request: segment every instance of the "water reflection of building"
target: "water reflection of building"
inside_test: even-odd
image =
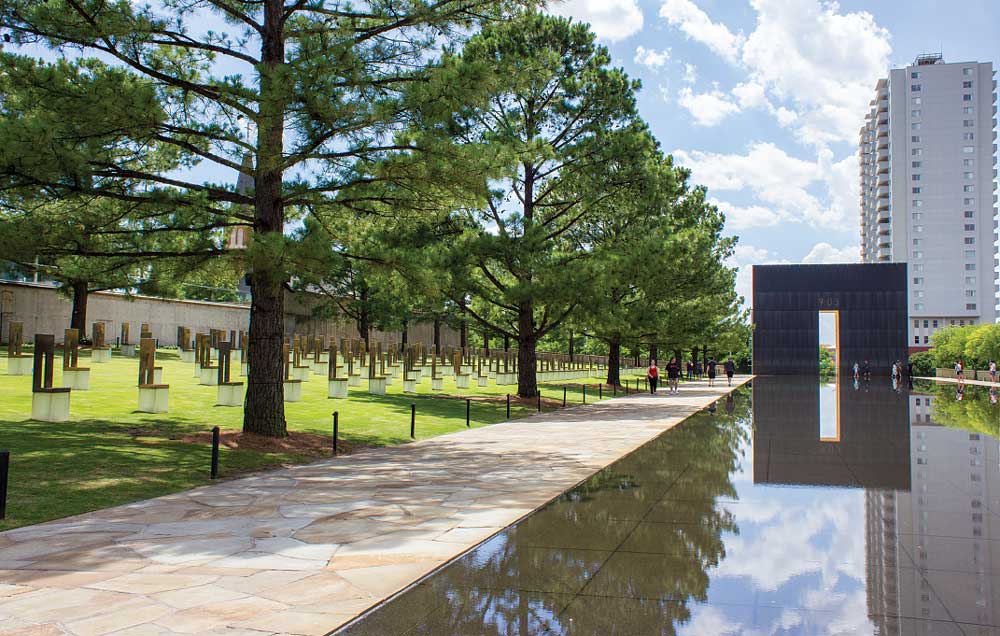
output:
[[[757,378],[754,384],[754,482],[759,483],[849,486],[864,488],[867,613],[877,635],[941,635],[956,622],[963,623],[964,634],[994,634],[990,626],[1000,625],[1000,565],[1000,550],[993,541],[1000,540],[992,515],[1000,513],[1000,442],[991,436],[942,424],[934,419],[935,403],[949,396],[891,391],[887,383],[875,382],[856,391],[851,384],[841,385],[833,410],[822,392],[831,390],[813,379],[799,384],[789,379]],[[837,418],[838,439],[829,438],[831,416]]]
[[[990,508],[996,509],[996,494],[1000,488],[1000,441],[988,435],[940,425],[933,420],[934,401],[947,398],[915,393],[911,398],[915,412],[911,418],[912,492],[898,494],[896,523],[902,549],[913,562],[900,579],[901,593],[912,600],[914,615],[929,619],[954,620],[983,625],[999,625],[1000,586],[993,579],[998,571],[994,559],[1000,559],[993,541],[1000,538],[1000,533],[994,534],[995,523]],[[955,602],[948,603],[942,597],[955,597]],[[989,629],[965,633],[993,633]]]

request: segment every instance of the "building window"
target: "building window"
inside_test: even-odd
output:
[[[917,79],[920,77],[920,73],[918,72],[911,72],[911,79]]]
[[[912,200],[912,206],[915,207],[922,207],[922,201],[920,200],[915,200]]]
[[[976,177],[975,176],[973,172],[971,172],[967,171],[963,173],[963,178],[967,180],[972,180]]]
[[[932,323],[933,324],[933,328],[938,328],[938,320],[933,320]]]
[[[975,286],[976,284],[976,278],[974,277],[965,277],[965,283],[966,285]]]
[[[919,335],[915,335],[913,336],[914,340],[914,344],[919,344],[920,340],[920,339]]]
[[[974,139],[974,133],[969,132],[967,133],[963,133],[963,140],[969,141]]]
[[[974,120],[963,120],[963,127],[974,127]]]
[[[912,136],[911,137],[911,142],[914,143],[920,143],[921,139],[920,136],[916,135]]]
[[[929,336],[925,335],[923,337],[923,343],[925,344],[929,344]]]
[[[963,101],[967,102],[971,102],[972,100],[972,95],[970,94],[963,94]]]
[[[918,298],[923,299],[925,296],[925,292],[921,290],[919,290],[914,292],[915,297]]]
[[[919,187],[912,187],[912,194],[920,194],[921,192],[921,188]]]
[[[914,320],[914,329],[919,328],[920,321],[918,320]],[[918,403],[919,405],[919,402]]]
[[[914,303],[914,310],[919,311],[923,311],[924,307],[924,303]]]
[[[913,123],[911,123],[911,130],[918,131],[921,129],[921,123],[917,122]]]
[[[918,226],[914,226],[914,232],[917,233],[921,233],[924,231],[924,227],[921,225],[916,225]]]
[[[915,148],[911,149],[911,155],[914,156],[921,156],[922,154],[922,149],[920,148]]]
[[[922,244],[923,239],[917,238],[913,238],[912,241],[914,246],[921,246]]]
[[[922,251],[914,251],[913,254],[913,258],[918,259],[922,259],[923,255]]]
[[[973,198],[963,198],[963,205],[970,206],[976,205],[975,204],[975,199]]]
[[[975,243],[975,237],[964,237],[964,243],[967,245],[974,245]]]
[[[922,99],[921,97],[913,97],[911,100],[913,105],[921,105]]]
[[[911,117],[918,118],[921,116],[921,110],[919,109],[913,109],[915,110],[911,110]]]
[[[912,215],[913,220],[917,221],[922,220],[923,213],[919,212],[913,212]]]
[[[974,263],[969,263],[965,264],[965,270],[968,271],[975,271],[976,269],[976,264]]]
[[[911,163],[911,167],[914,168],[920,168],[923,162],[919,161],[912,161]]]
[[[964,159],[963,160],[963,167],[973,167],[974,165],[974,159],[968,158]]]
[[[922,277],[915,277],[912,279],[914,285],[918,285],[923,284],[924,280]]]
[[[964,230],[968,232],[975,231],[975,224],[965,224],[964,226]]]
[[[964,212],[964,217],[968,219],[970,219],[974,218],[974,211],[968,210]]]
[[[911,177],[912,181],[920,181],[921,179],[921,175],[919,174],[912,174]]]
[[[963,75],[966,76],[972,76],[974,71],[974,69],[970,67],[965,67],[967,68],[963,68]]]
[[[920,92],[921,90],[921,85],[919,84],[914,84],[912,85],[911,86],[911,92]]]
[[[966,306],[966,310],[976,310],[978,306],[974,303],[967,303]]]
[[[962,89],[963,88],[971,88],[973,87],[973,83],[970,79],[969,81],[963,81]]]
[[[975,290],[965,290],[965,296],[969,298],[972,298],[976,296],[976,294]]]
[[[976,254],[975,250],[965,250],[964,253],[966,259],[975,259],[976,255]]]
[[[975,152],[975,147],[973,146],[964,146],[962,150],[963,154],[974,154]]]
[[[963,186],[963,191],[966,193],[971,193],[975,192],[975,186],[973,185],[967,185]]]
[[[919,273],[924,271],[924,265],[922,264],[918,264],[913,266],[913,271]]]

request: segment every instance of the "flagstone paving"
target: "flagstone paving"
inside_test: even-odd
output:
[[[691,382],[676,396],[642,394],[543,414],[534,417],[248,477],[61,520],[0,533],[0,635],[169,636],[184,634],[246,636],[326,634],[527,514],[555,496],[729,392],[724,384],[711,388],[704,382]]]

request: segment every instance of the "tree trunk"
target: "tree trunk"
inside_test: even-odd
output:
[[[365,343],[366,352],[370,348],[369,337],[371,326],[370,316],[367,308],[362,308],[359,313],[358,324],[357,324],[360,337]]]
[[[509,336],[505,334],[504,337],[504,350],[505,352],[509,352],[510,348],[510,338]]]
[[[441,350],[440,335],[440,329],[441,325],[439,317],[435,317],[433,323],[433,333],[434,347],[435,355],[440,355]]]
[[[574,362],[574,334],[572,329],[569,334],[569,342],[568,346],[569,360],[571,364]]]
[[[251,277],[252,293],[248,349],[249,373],[244,412],[244,432],[274,437],[283,437],[287,435],[283,395],[283,361],[282,350],[284,307],[284,267],[266,268],[258,261]],[[284,6],[281,0],[264,0],[259,79],[261,98],[257,122],[257,147],[254,186],[254,232],[261,236],[283,233],[284,227],[282,154],[285,104],[283,78],[275,76],[285,61],[282,27]]]
[[[79,338],[86,338],[87,307],[89,296],[88,282],[84,281],[74,281],[72,284],[72,291],[73,295],[70,328],[79,330]]]
[[[490,352],[490,339],[488,330],[484,329],[483,335],[484,343],[484,353],[488,356]]]
[[[533,309],[530,303],[520,305],[519,311],[518,338],[517,337],[518,349],[517,353],[518,361],[518,395],[523,398],[531,398],[536,396],[538,392],[536,366],[537,357],[536,353],[537,339],[534,332],[533,315]]]
[[[404,320],[403,322],[401,334],[401,341],[404,349],[408,342],[408,321]]]
[[[617,386],[621,386],[620,375],[621,349],[621,343],[619,339],[612,339],[609,345],[607,375],[607,384]]]
[[[467,321],[463,319],[460,323],[460,348],[464,351],[468,345],[468,325]]]

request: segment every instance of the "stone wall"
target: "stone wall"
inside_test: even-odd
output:
[[[138,296],[126,297],[123,293],[97,292],[90,295],[87,313],[87,336],[94,322],[104,322],[107,341],[114,344],[123,322],[130,322],[130,338],[134,345],[138,341],[141,323],[148,323],[154,337],[164,346],[176,345],[177,326],[189,327],[192,334],[207,333],[211,328],[237,332],[249,329],[249,309],[247,305]],[[0,281],[0,341],[6,341],[9,323],[15,321],[24,322],[24,342],[31,342],[36,333],[52,333],[60,343],[69,324],[72,305],[70,299],[51,286],[31,283]],[[285,334],[297,333],[335,337],[358,338],[353,321],[316,320],[302,302],[290,298],[286,300]],[[430,344],[433,339],[433,326],[430,322],[410,325],[408,341]],[[442,346],[458,346],[459,331],[445,325],[441,325]],[[403,339],[400,332],[385,333],[375,330],[372,337],[388,344],[399,343]]]

